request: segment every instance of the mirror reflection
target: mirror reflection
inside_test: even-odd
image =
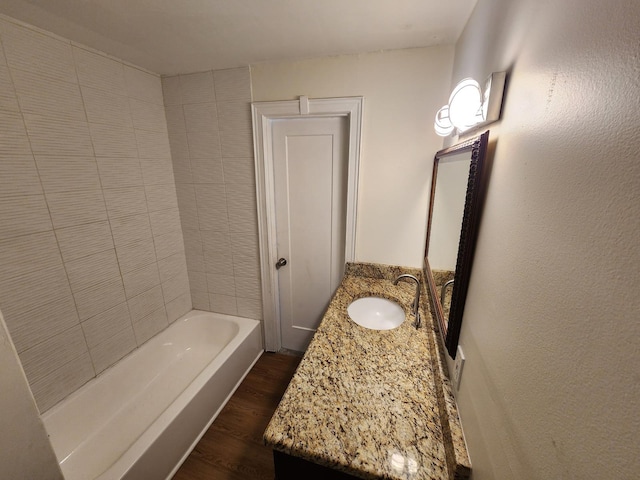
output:
[[[437,174],[437,179],[433,198],[432,227],[428,248],[430,266],[436,287],[439,293],[445,324],[448,322],[460,236],[464,211],[467,185],[471,160],[470,152],[464,152],[440,159]]]
[[[458,341],[474,251],[484,186],[483,175],[488,139],[488,131],[477,137],[440,151],[435,155],[425,250],[424,274],[427,279],[431,296],[434,314],[437,320],[448,352],[454,359]]]

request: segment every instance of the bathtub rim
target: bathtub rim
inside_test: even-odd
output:
[[[255,357],[250,361],[247,369],[243,371],[228,394],[206,423],[193,442],[166,478],[170,480],[214,421],[254,365],[264,352],[264,347],[260,321],[237,316],[193,309],[173,322],[168,327],[151,338],[93,379],[41,415],[46,428],[48,418],[54,415],[64,408],[66,402],[79,396],[102,378],[114,375],[115,367],[130,358],[134,357],[148,343],[160,337],[174,325],[200,315],[213,316],[215,320],[219,319],[229,321],[238,325],[239,331],[224,347],[191,381],[167,406],[162,412],[136,439],[121,456],[114,460],[108,468],[94,476],[93,480],[110,480],[124,477],[136,466],[136,462],[150,450],[175,418],[183,411],[188,408],[190,403],[206,384],[224,365],[236,350],[256,332],[260,346]],[[64,468],[59,457],[58,462],[64,473]],[[51,437],[52,444],[56,441]]]

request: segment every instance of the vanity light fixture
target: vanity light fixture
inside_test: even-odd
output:
[[[459,134],[474,127],[491,123],[499,119],[506,76],[506,72],[497,72],[489,76],[482,90],[477,81],[471,78],[465,78],[457,84],[450,95],[449,102],[438,111],[435,118],[434,129],[439,136],[449,136],[456,128]]]

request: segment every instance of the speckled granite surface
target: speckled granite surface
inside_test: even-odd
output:
[[[394,479],[403,480],[464,478],[469,472],[469,463],[453,399],[448,383],[441,377],[447,373],[435,336],[435,327],[425,303],[426,298],[424,286],[421,301],[422,329],[416,330],[409,312],[415,289],[414,283],[401,282],[396,287],[391,282],[400,273],[411,273],[421,278],[421,270],[366,264],[348,264],[342,284],[332,299],[326,314],[275,413],[264,435],[266,444],[279,451],[339,470],[364,479]],[[348,319],[346,308],[355,299],[372,294],[395,300],[406,308],[407,320],[398,328],[386,331],[367,330]]]

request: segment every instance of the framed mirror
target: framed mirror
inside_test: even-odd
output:
[[[433,309],[447,350],[451,357],[455,359],[474,253],[486,180],[485,169],[489,131],[481,135],[437,152],[434,159],[430,202],[428,217],[424,264],[424,275],[427,280],[432,300]]]

